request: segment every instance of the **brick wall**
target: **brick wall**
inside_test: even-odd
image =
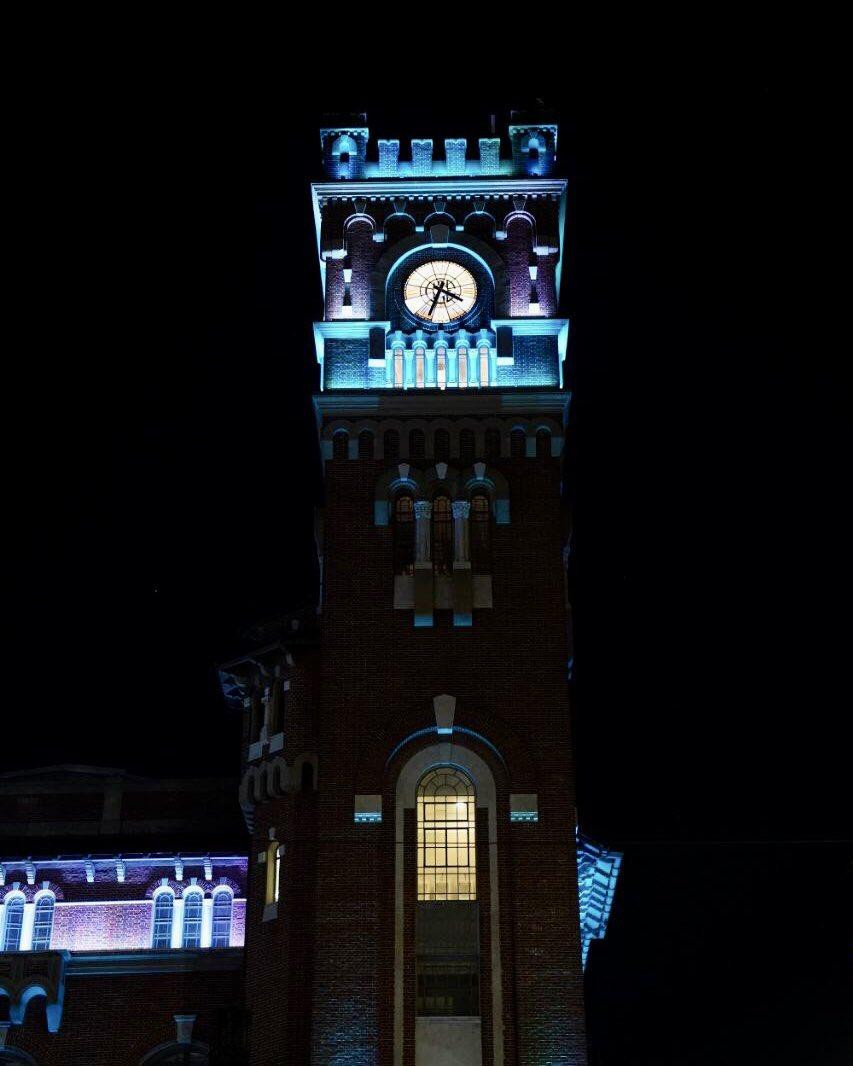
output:
[[[319,759],[318,791],[310,797],[287,796],[263,805],[257,810],[254,853],[264,849],[272,825],[286,844],[281,917],[262,924],[264,872],[252,858],[248,932],[248,995],[253,1014],[253,1061],[272,1063],[295,1007],[311,1017],[312,1062],[391,1063],[393,1046],[394,853],[394,792],[397,770],[420,746],[436,742],[434,733],[407,744],[389,767],[385,764],[393,749],[411,733],[435,725],[431,698],[445,691],[457,697],[456,723],[483,735],[499,749],[503,761],[487,747],[457,733],[453,742],[474,748],[492,766],[497,785],[500,917],[506,1062],[538,1066],[544,1061],[577,1064],[585,1062],[574,840],[574,787],[566,680],[566,626],[563,591],[559,459],[500,460],[497,464],[509,481],[512,523],[493,527],[493,610],[476,610],[472,628],[454,628],[450,612],[436,611],[434,628],[414,629],[411,612],[392,610],[392,531],[373,525],[373,485],[386,466],[380,459],[326,462],[325,561],[326,588],[316,724]],[[509,791],[539,793],[539,824],[509,824]],[[353,824],[354,792],[381,792],[384,813],[382,825]],[[414,969],[408,960],[406,1054],[413,1055]],[[483,1034],[487,1051],[494,1041],[489,995],[483,997]],[[415,897],[411,872],[405,881],[409,910]],[[491,986],[490,961],[483,970],[483,993]],[[267,992],[277,988],[274,1007]],[[304,886],[316,886],[309,899]],[[484,932],[483,955],[490,949]]]
[[[230,1014],[239,1016],[243,997],[242,974],[238,972],[132,976],[81,977],[68,979],[61,1028],[54,1035],[47,1031],[43,998],[39,997],[30,1002],[23,1027],[12,1027],[7,1043],[29,1052],[41,1066],[69,1066],[74,1063],[85,1063],[89,1066],[134,1066],[144,1054],[161,1043],[175,1039],[176,1029],[173,1014],[197,1014],[192,1037],[215,1046]]]

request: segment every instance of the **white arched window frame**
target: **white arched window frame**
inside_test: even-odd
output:
[[[404,353],[402,348],[396,348],[393,355],[394,375],[394,388],[404,388]]]
[[[172,945],[172,936],[175,898],[171,889],[163,888],[155,894],[153,902],[152,949],[169,949]]]
[[[25,900],[23,893],[13,892],[5,897],[4,916],[2,931],[2,951],[17,951],[21,950]]]
[[[220,887],[213,892],[211,948],[226,948],[230,946],[233,903],[233,896],[231,890],[226,887]]]
[[[468,349],[464,346],[458,347],[458,387],[463,388],[468,386]]]
[[[479,370],[480,386],[489,386],[490,370],[490,349],[488,345],[481,345],[479,348],[479,357],[480,365]]]
[[[185,949],[194,949],[201,947],[202,931],[203,901],[203,892],[199,889],[192,889],[184,892],[183,897],[183,927],[182,944]]]
[[[436,361],[437,387],[442,390],[446,389],[447,381],[447,358],[445,345],[436,347]]]
[[[32,938],[32,951],[38,951],[49,950],[52,932],[55,904],[55,897],[52,891],[44,890],[36,895],[35,899],[33,933]]]

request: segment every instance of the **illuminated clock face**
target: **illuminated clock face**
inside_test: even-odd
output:
[[[452,261],[438,260],[424,263],[412,271],[405,281],[403,295],[406,308],[419,319],[439,325],[446,324],[461,318],[469,313],[476,302],[478,289],[473,276],[465,267]]]

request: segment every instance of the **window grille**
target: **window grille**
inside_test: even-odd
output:
[[[384,456],[387,459],[399,459],[400,455],[400,440],[398,431],[394,430],[387,430],[384,434],[383,446]]]
[[[526,435],[523,429],[516,429],[512,431],[510,438],[510,450],[512,458],[523,458],[526,454]]]
[[[199,948],[201,943],[201,931],[203,900],[201,892],[193,891],[184,895],[183,948]]]
[[[416,387],[423,388],[425,384],[425,353],[423,347],[418,347],[415,352]]]
[[[447,379],[446,347],[439,346],[436,350],[437,385],[439,389],[446,389]]]
[[[232,915],[232,897],[229,891],[222,889],[214,894],[213,901],[212,924],[212,934],[211,947],[216,948],[227,948],[230,944],[231,923]]]
[[[337,460],[348,458],[348,434],[344,431],[337,431],[333,437],[333,458]]]
[[[54,895],[42,895],[36,900],[33,931],[32,950],[36,951],[49,950],[54,912]]]
[[[461,430],[459,439],[460,443],[460,461],[464,464],[473,464],[475,457],[475,435],[473,430],[467,429]]]
[[[419,429],[415,429],[410,432],[409,443],[409,454],[411,459],[423,459],[425,456],[425,436],[423,431]]]
[[[395,349],[394,354],[394,388],[404,388],[404,357],[402,349]]]
[[[154,911],[153,936],[152,943],[153,948],[167,948],[171,947],[173,913],[173,897],[171,892],[165,891],[157,895],[155,900]]]
[[[549,457],[552,455],[551,440],[551,433],[546,429],[539,429],[536,434],[536,454],[538,458]]]
[[[491,569],[491,515],[490,500],[485,496],[479,495],[473,497],[471,501],[470,526],[472,561],[473,571],[479,573],[488,573]]]
[[[418,900],[476,900],[475,797],[473,783],[456,768],[442,767],[429,772],[422,780],[417,793]]]
[[[358,441],[358,455],[360,459],[374,459],[374,434],[368,430],[364,430],[359,434]]]
[[[414,569],[415,539],[415,533],[413,503],[412,497],[408,495],[397,496],[394,506],[394,542],[395,574],[412,574]]]
[[[450,456],[450,436],[448,431],[443,429],[436,430],[434,441],[434,455],[436,462],[449,462]]]
[[[432,515],[432,542],[433,564],[434,572],[443,574],[452,572],[452,560],[453,538],[451,504],[449,498],[441,496],[433,500]]]
[[[4,934],[3,951],[20,951],[20,945],[23,921],[24,907],[24,900],[19,896],[15,896],[6,902],[6,918]]]

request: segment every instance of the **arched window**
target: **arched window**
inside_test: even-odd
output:
[[[536,454],[537,458],[547,457],[551,457],[552,453],[551,446],[551,434],[547,429],[541,428],[536,432]]]
[[[9,952],[20,950],[24,910],[24,897],[20,895],[14,895],[6,898],[5,913],[5,923],[3,941],[3,950]]]
[[[446,347],[442,345],[436,348],[436,363],[437,387],[442,390],[446,388],[447,380],[447,370]]]
[[[487,573],[491,571],[491,511],[489,498],[483,495],[475,495],[471,501],[470,525],[472,568],[475,573]]]
[[[230,943],[232,912],[232,895],[228,889],[223,888],[215,891],[213,896],[212,917],[212,931],[211,948],[228,948]]]
[[[425,384],[425,352],[424,347],[420,346],[415,349],[415,383],[417,388],[423,388]]]
[[[467,387],[468,383],[468,349],[463,346],[458,348],[457,352],[458,356],[458,383],[459,387]]]
[[[440,767],[429,772],[421,781],[417,794],[418,900],[476,900],[475,809],[475,794],[473,784],[467,776],[454,767]]]
[[[450,573],[452,569],[452,553],[453,541],[451,503],[447,496],[439,496],[434,499],[432,509],[432,550],[434,571],[441,574]]]
[[[412,574],[414,569],[415,533],[413,502],[412,497],[406,494],[401,494],[394,502],[394,566],[395,574]]]
[[[485,451],[486,459],[492,461],[500,458],[501,450],[501,434],[499,429],[493,427],[487,429],[485,433]]]
[[[183,897],[184,905],[183,947],[188,949],[201,947],[201,932],[203,901],[202,891],[198,890],[185,892]]]
[[[516,428],[512,431],[510,437],[510,452],[512,458],[523,458],[526,454],[526,435],[523,429]]]
[[[383,450],[385,459],[398,459],[400,455],[400,442],[399,433],[395,430],[388,430],[384,432],[383,443]]]
[[[490,350],[487,344],[479,347],[479,370],[480,386],[489,386],[489,360]]]
[[[414,429],[410,431],[409,440],[409,457],[413,459],[423,459],[425,456],[425,436],[423,431],[419,429]]]
[[[475,435],[473,430],[469,429],[462,429],[459,436],[460,458],[460,462],[464,464],[473,464],[475,457]]]
[[[152,947],[156,949],[163,949],[171,947],[174,898],[171,890],[164,890],[156,895],[154,903],[154,911]]]
[[[304,793],[309,793],[313,791],[314,787],[314,768],[311,762],[307,761],[302,762],[301,773],[301,791]]]
[[[337,430],[333,437],[333,458],[337,460],[346,459],[348,456],[348,442],[349,438],[347,432],[343,430]]]
[[[450,436],[448,431],[444,429],[439,429],[435,431],[434,444],[434,457],[437,462],[449,462],[450,456]]]
[[[361,459],[374,459],[374,436],[372,432],[368,430],[364,430],[360,432],[358,439],[358,457]]]
[[[52,893],[46,892],[37,898],[35,905],[32,950],[37,951],[49,950],[52,931],[55,898]]]

